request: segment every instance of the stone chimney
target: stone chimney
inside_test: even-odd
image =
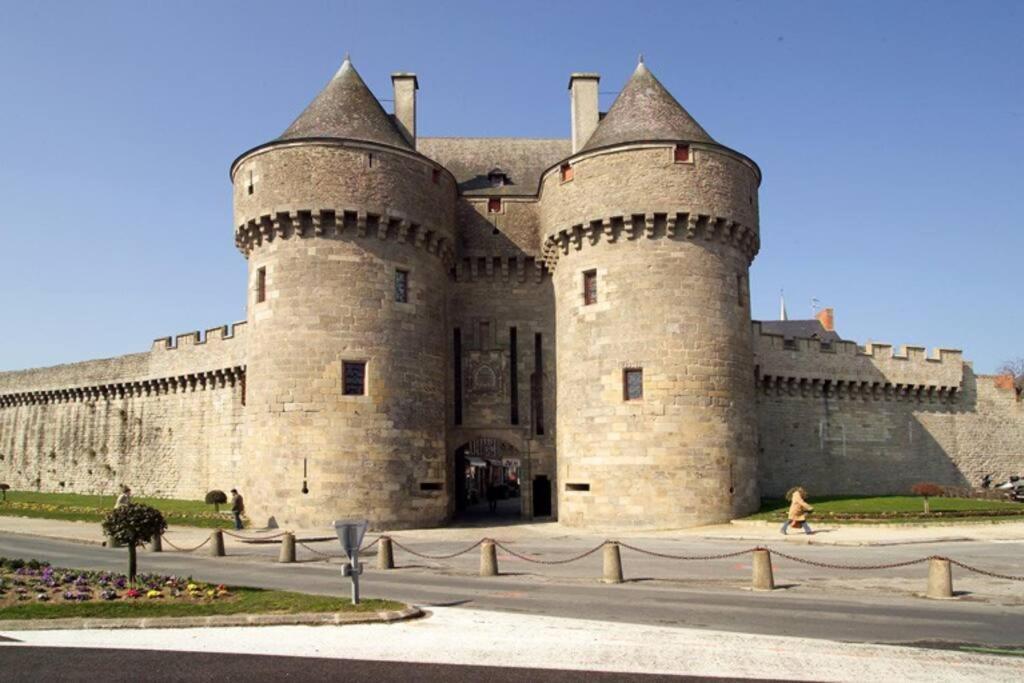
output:
[[[391,74],[394,94],[394,119],[400,131],[415,150],[416,144],[416,92],[418,88],[418,80],[414,73],[399,72]]]
[[[599,122],[598,88],[600,76],[596,73],[571,73],[569,85],[571,103],[572,153],[575,153],[584,146],[596,128]]]
[[[834,309],[830,307],[829,308],[825,308],[818,312],[815,317],[823,326],[826,330],[831,332],[835,330],[834,323]]]

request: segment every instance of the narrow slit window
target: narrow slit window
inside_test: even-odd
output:
[[[690,162],[690,150],[689,145],[676,145],[674,153],[674,158],[675,162],[679,163]]]
[[[432,170],[432,182],[435,184],[439,184],[441,175],[441,170],[436,168]]]
[[[265,301],[266,297],[266,267],[261,267],[257,269],[256,286],[256,303],[261,303]]]
[[[597,303],[597,274],[596,270],[590,270],[583,273],[583,283],[584,305],[591,305]]]
[[[409,299],[408,284],[409,273],[405,270],[397,269],[395,272],[395,301],[399,303],[408,303]]]
[[[574,167],[570,164],[567,163],[562,165],[560,169],[561,177],[562,182],[568,182],[573,180],[574,174]]]
[[[585,492],[590,491],[590,483],[567,483],[565,489],[570,492]]]
[[[510,423],[513,425],[519,425],[519,400],[518,377],[518,351],[517,328],[513,326],[509,328],[510,394]]]
[[[740,307],[744,307],[745,303],[745,277],[741,274],[736,274],[737,290],[737,302]]]
[[[343,395],[365,395],[366,391],[366,363],[361,361],[343,361]]]
[[[639,368],[631,368],[623,370],[623,380],[624,400],[639,400],[643,398],[643,370]]]
[[[453,356],[452,360],[454,389],[454,425],[462,425],[463,404],[462,401],[463,392],[462,387],[462,351],[461,328],[455,328],[453,335]]]
[[[247,192],[249,195],[253,195],[254,190],[253,174],[251,170],[248,177]]]
[[[534,356],[534,372],[531,383],[531,388],[533,404],[534,426],[535,435],[544,435],[544,381],[542,347],[542,337],[541,333],[535,333]]]
[[[502,208],[502,203],[500,198],[488,198],[488,213],[500,213]]]

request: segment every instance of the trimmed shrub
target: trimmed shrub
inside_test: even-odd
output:
[[[227,503],[227,495],[222,490],[210,490],[205,496],[204,502],[207,504],[211,504],[215,506],[215,512],[219,513],[219,505]]]
[[[165,531],[167,526],[165,519],[158,509],[139,503],[129,503],[114,509],[108,513],[102,524],[105,534],[115,542],[127,546],[129,551],[129,569],[128,574],[131,581],[135,580],[137,567],[136,548]]]
[[[944,488],[938,484],[927,482],[920,482],[915,484],[911,488],[911,493],[922,497],[924,505],[924,513],[929,515],[930,511],[929,497],[938,496],[942,495]]]

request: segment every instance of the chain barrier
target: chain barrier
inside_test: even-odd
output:
[[[535,557],[524,555],[512,550],[503,544],[497,541],[493,541],[496,547],[501,549],[510,555],[519,559],[529,562],[546,565],[556,565],[567,564],[584,558],[593,554],[604,547],[608,542],[603,542],[597,546],[578,555],[567,559],[553,560],[542,560]]]
[[[968,571],[991,577],[1013,581],[1024,581],[1024,576],[1018,576],[1006,575],[977,568],[949,558],[935,556],[935,559],[943,559],[947,560],[952,564]]]
[[[692,560],[701,560],[706,561],[723,559],[741,556],[752,552],[756,550],[763,550],[766,548],[758,547],[749,548],[741,551],[728,553],[700,556],[689,556],[675,555],[657,552],[644,549],[624,543],[618,542],[621,547],[643,554],[668,559],[691,561]]]
[[[245,541],[266,541],[285,536],[284,535],[289,532],[280,532],[267,536],[249,536],[235,533],[225,529],[221,529],[223,534]]]
[[[296,540],[296,544],[316,555],[330,559],[347,559],[347,555],[343,554],[338,554],[324,553],[311,547],[305,542]],[[359,549],[360,553],[367,551],[379,542],[381,538],[378,538]],[[329,541],[334,539],[325,539]]]
[[[196,546],[191,548],[184,548],[177,545],[168,539],[166,535],[161,535],[161,537],[165,543],[173,549],[182,552],[188,553],[193,552],[201,548],[210,542],[211,537],[207,537],[203,542]]]
[[[927,562],[932,557],[924,557],[911,560],[891,563],[871,565],[849,565],[829,563],[815,561],[786,554],[769,548],[770,553],[789,560],[808,565],[823,568],[845,570],[878,570],[899,568]]]
[[[451,554],[443,555],[431,555],[420,553],[411,549],[392,538],[392,542],[394,546],[417,557],[425,559],[437,560],[450,559],[467,553],[473,550],[482,544],[486,539],[482,539],[470,546],[464,549]]]

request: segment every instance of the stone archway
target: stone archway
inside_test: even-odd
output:
[[[455,449],[453,461],[454,491],[455,497],[454,520],[487,523],[508,523],[529,517],[523,514],[523,501],[522,480],[529,481],[525,468],[528,463],[522,450],[503,438],[481,435],[463,441],[462,445]]]

